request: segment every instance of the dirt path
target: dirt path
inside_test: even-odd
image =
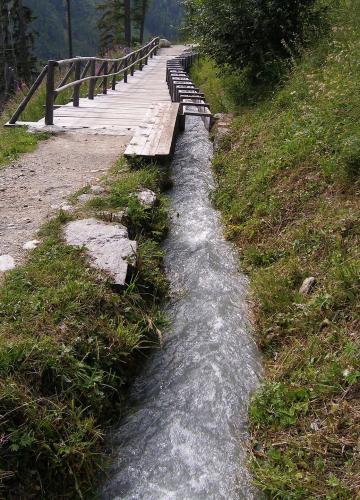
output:
[[[21,159],[0,171],[0,256],[9,255],[14,259],[16,265],[21,263],[26,253],[22,246],[27,242],[36,238],[36,232],[40,227],[62,204],[66,203],[68,197],[82,187],[88,184],[95,184],[98,180],[114,163],[123,151],[130,137],[122,136],[62,134],[51,138],[39,144],[38,148],[35,152],[23,155]]]

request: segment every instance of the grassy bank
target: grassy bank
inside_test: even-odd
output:
[[[263,353],[266,375],[262,388],[255,396],[250,409],[252,444],[251,466],[256,484],[270,498],[358,498],[360,487],[359,437],[360,433],[359,278],[360,272],[359,243],[360,107],[359,87],[360,83],[360,10],[357,1],[346,1],[332,15],[332,28],[329,35],[297,61],[281,87],[257,104],[239,109],[223,77],[219,77],[214,65],[205,60],[194,72],[200,85],[206,74],[207,88],[219,89],[206,95],[217,111],[236,111],[238,115],[214,160],[214,169],[219,184],[213,200],[223,214],[228,236],[239,247],[241,265],[250,275],[257,341]],[[303,279],[312,276],[317,282],[308,295],[299,292]]]
[[[145,361],[148,350],[159,345],[164,318],[160,307],[168,288],[162,270],[162,254],[159,244],[167,229],[166,200],[159,194],[166,180],[163,173],[155,166],[134,171],[129,168],[124,160],[120,160],[106,180],[107,194],[97,198],[86,206],[81,206],[71,216],[62,212],[41,230],[41,245],[31,253],[25,265],[9,273],[0,291],[0,495],[9,498],[90,498],[94,493],[99,472],[107,465],[103,455],[105,430],[120,416],[125,404],[127,384]],[[132,237],[140,243],[136,267],[129,284],[122,293],[115,293],[108,278],[102,273],[90,267],[82,249],[67,246],[62,239],[64,223],[73,218],[92,216],[107,220],[109,215],[105,208],[113,212],[127,209],[126,222]],[[155,190],[159,195],[158,206],[148,209],[143,207],[131,194],[140,186]]]

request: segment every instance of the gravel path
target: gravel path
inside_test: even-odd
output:
[[[22,248],[25,243],[36,238],[36,233],[40,226],[64,204],[69,196],[84,186],[90,184],[96,184],[100,177],[109,169],[124,150],[129,138],[124,136],[90,135],[77,135],[68,133],[52,137],[48,140],[41,142],[35,152],[23,155],[21,159],[0,170],[0,279],[1,277],[1,265],[10,260],[3,256],[9,256],[14,260],[16,265],[22,262],[27,252]]]

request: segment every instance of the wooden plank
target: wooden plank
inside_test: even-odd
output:
[[[159,112],[154,121],[150,124],[146,123],[146,120],[142,125],[142,132],[137,133],[125,152],[126,156],[152,157],[161,156],[168,156],[170,155],[173,142],[179,105],[176,103],[169,103],[165,105],[159,105],[160,114]]]
[[[164,126],[166,126],[167,121],[171,106],[171,103],[168,103],[163,109],[160,118],[158,122],[152,131],[147,144],[142,153],[143,156],[155,156],[158,145],[160,141]]]
[[[148,139],[149,132],[148,131],[149,129],[155,121],[155,117],[158,111],[157,109],[152,109],[147,112],[145,119],[139,127],[136,133],[127,148],[125,152],[125,156],[132,156],[140,154]]]
[[[169,105],[168,103],[163,103],[158,105],[158,112],[156,117],[152,126],[148,128],[148,136],[147,140],[139,154],[141,156],[149,156],[149,151],[153,143],[155,137],[161,127],[161,123],[164,116],[166,116]]]
[[[130,144],[126,150],[125,153],[126,156],[144,156],[152,137],[153,132],[158,126],[160,120],[163,115],[166,114],[164,108],[165,105],[163,103],[159,103],[156,107],[155,113],[147,116],[140,126],[138,130]]]
[[[158,148],[156,152],[156,156],[166,156],[170,155],[173,143],[179,108],[179,103],[172,103],[171,108],[169,113],[168,122],[167,126],[164,127],[163,132],[160,139]]]

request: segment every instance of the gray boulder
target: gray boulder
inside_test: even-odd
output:
[[[160,40],[159,44],[160,48],[171,48],[172,46],[171,42],[169,40],[165,39],[160,39]]]
[[[80,247],[85,247],[90,259],[92,266],[100,269],[108,273],[113,280],[115,285],[121,286],[125,286],[130,261],[135,259],[137,247],[137,243],[129,239],[126,227],[120,224],[110,224],[91,218],[90,219],[78,220],[68,223],[65,228],[65,237],[67,244]]]

